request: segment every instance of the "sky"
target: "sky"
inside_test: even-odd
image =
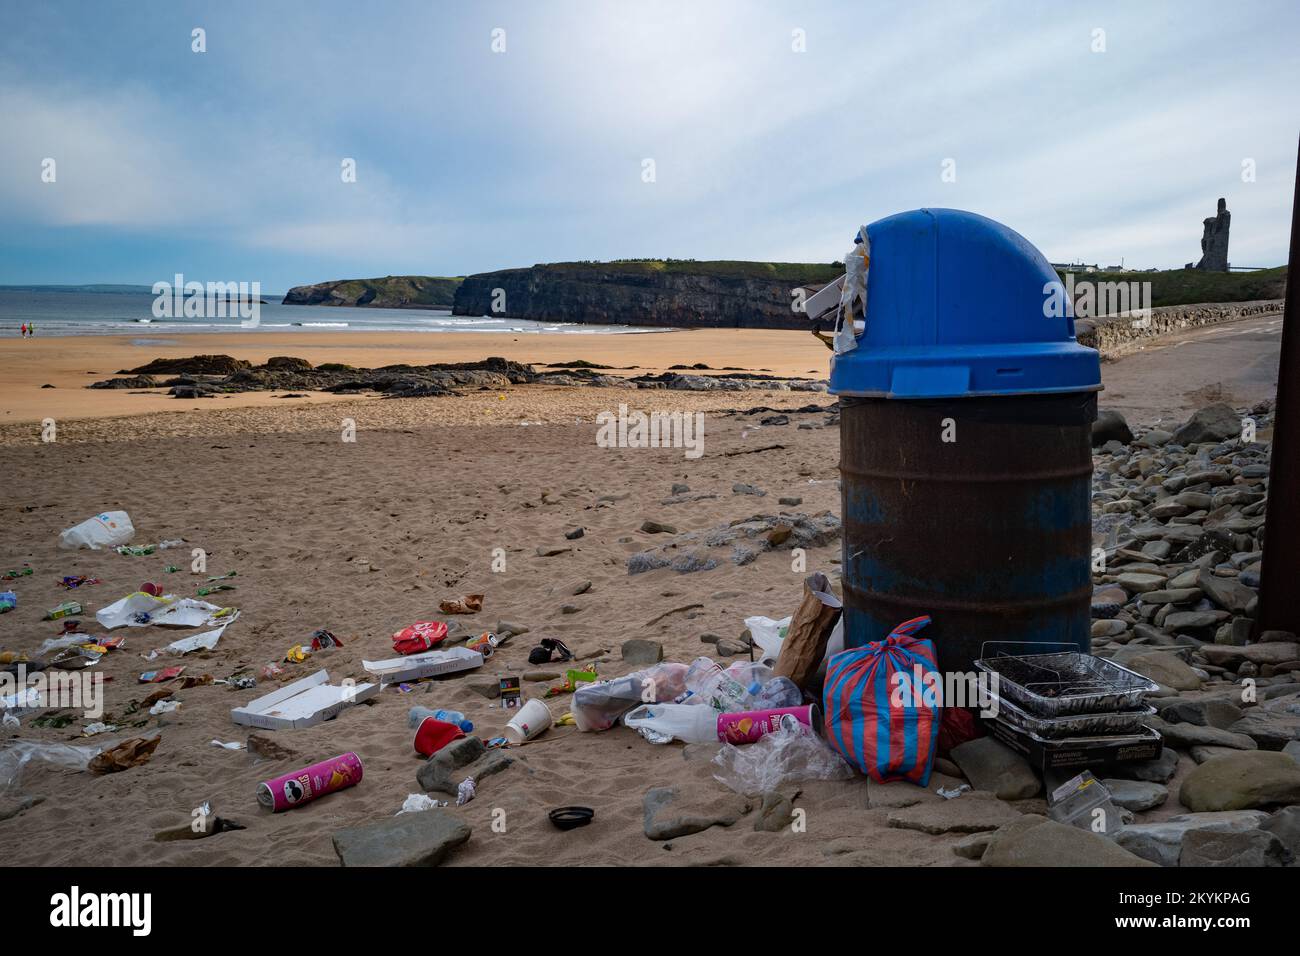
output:
[[[556,261],[651,257],[828,262],[843,257],[859,224],[921,206],[964,208],[1003,221],[1053,260],[1168,268],[1198,259],[1202,223],[1224,196],[1232,213],[1231,263],[1273,267],[1287,258],[1300,114],[1300,3],[1284,2],[781,2],[777,0],[424,2],[113,2],[0,0],[0,283],[139,283],[163,280],[258,281],[267,293],[331,279],[405,274],[456,275]]]

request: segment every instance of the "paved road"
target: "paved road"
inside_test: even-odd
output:
[[[1101,407],[1117,409],[1133,422],[1182,421],[1194,410],[1217,400],[1236,406],[1247,406],[1275,396],[1279,364],[1282,315],[1256,317],[1180,332],[1149,341],[1141,350],[1112,362],[1103,363]]]

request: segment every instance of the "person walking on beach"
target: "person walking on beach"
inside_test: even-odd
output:
[[[34,337],[34,323],[27,323],[27,332],[29,337]]]
[[[21,326],[21,337],[26,337],[27,327],[25,322]]]

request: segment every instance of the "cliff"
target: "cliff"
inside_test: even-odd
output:
[[[820,264],[671,260],[635,260],[609,263],[555,263],[467,276],[457,291],[452,312],[456,315],[499,315],[503,317],[595,324],[690,327],[809,328],[805,315],[792,311],[791,289],[804,285],[821,286],[843,273],[842,264]]]
[[[291,288],[281,304],[290,305],[363,306],[381,308],[421,308],[446,309],[451,307],[461,278],[418,276],[390,276],[382,278],[339,280]]]

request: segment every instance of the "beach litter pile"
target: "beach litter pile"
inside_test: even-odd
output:
[[[946,840],[955,862],[991,865],[1292,865],[1300,852],[1300,643],[1291,633],[1254,633],[1268,469],[1268,443],[1240,441],[1207,412],[1177,429],[1122,432],[1108,419],[1094,461],[1095,542],[1106,558],[1095,569],[1090,649],[996,650],[977,661],[979,673],[999,678],[984,701],[959,706],[925,692],[939,682],[928,615],[903,620],[862,647],[846,647],[836,572],[808,574],[800,594],[768,596],[744,618],[740,637],[714,637],[710,653],[665,660],[665,648],[633,625],[618,657],[569,640],[565,631],[481,621],[492,596],[451,584],[420,612],[358,635],[316,616],[294,637],[268,634],[266,656],[237,661],[226,633],[243,638],[250,614],[202,599],[239,585],[238,595],[256,594],[256,574],[180,575],[173,587],[81,573],[54,576],[55,593],[45,569],[18,568],[5,576],[10,606],[34,618],[47,607],[50,632],[24,651],[3,649],[4,675],[95,674],[110,653],[157,661],[108,686],[109,707],[92,719],[52,705],[50,686],[5,685],[0,789],[22,791],[26,772],[145,776],[166,760],[176,727],[197,719],[180,698],[193,687],[232,695],[217,724],[202,726],[202,749],[245,789],[247,808],[227,807],[251,829],[330,819],[334,851],[342,865],[436,864],[470,842],[472,811],[526,786],[539,767],[580,747],[607,756],[680,752],[699,773],[691,783],[638,781],[644,838],[660,846],[686,848],[693,833],[738,826],[772,834],[801,832],[803,799],[848,800],[885,827]],[[835,515],[780,512],[695,531],[647,531],[668,540],[652,553],[672,564],[674,552],[771,551],[824,544],[841,532]],[[608,795],[577,780],[535,813],[558,839],[579,840],[622,824]],[[126,513],[106,513],[65,531],[64,538],[133,570],[162,557],[129,554],[135,529]],[[391,756],[368,757],[368,736],[331,744],[321,735],[328,720],[350,728],[366,714],[387,714],[412,764],[395,787]],[[223,841],[245,839],[208,809],[194,833]],[[75,581],[78,601],[50,608],[68,581]],[[386,794],[382,814],[362,799],[377,786]],[[652,567],[635,582],[679,580]],[[1252,409],[1263,429],[1270,410]]]

